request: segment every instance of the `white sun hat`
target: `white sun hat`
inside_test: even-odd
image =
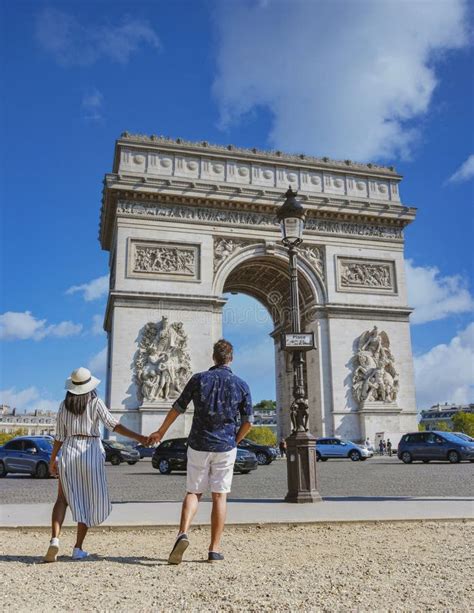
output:
[[[72,372],[70,377],[66,380],[65,387],[66,390],[73,394],[78,395],[87,393],[93,390],[100,384],[100,380],[90,374],[92,373],[87,368],[81,367]]]

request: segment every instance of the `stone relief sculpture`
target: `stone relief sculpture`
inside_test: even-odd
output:
[[[308,260],[320,275],[323,281],[325,277],[324,270],[324,264],[322,252],[321,248],[313,246],[309,246],[301,249],[300,250],[301,255]]]
[[[354,358],[355,365],[353,374],[352,393],[361,406],[367,401],[396,402],[399,385],[399,377],[394,364],[394,358],[390,350],[390,342],[385,331],[380,332],[375,325],[371,331],[367,330],[359,337],[357,354]]]
[[[144,402],[152,403],[176,398],[180,393],[191,374],[191,363],[187,345],[187,336],[184,331],[183,322],[177,322],[170,324],[167,317],[163,316],[161,322],[157,323],[151,322],[145,325],[134,362],[135,370],[135,378]]]
[[[189,275],[195,275],[196,269],[196,250],[193,248],[188,249],[176,246],[144,245],[134,244],[133,272],[142,273],[179,273]]]
[[[191,220],[198,222],[211,223],[218,223],[236,225],[250,225],[277,226],[278,222],[273,214],[248,211],[232,210],[218,210],[206,207],[169,206],[162,204],[143,202],[119,201],[116,209],[119,214]],[[338,222],[320,219],[308,218],[306,222],[306,230],[326,234],[332,234],[352,236],[373,237],[394,240],[403,240],[403,228],[376,224],[365,224],[349,222]]]
[[[244,247],[252,243],[249,241],[236,239],[220,238],[214,238],[214,272],[218,269],[221,264],[233,253],[236,249]]]
[[[345,261],[341,260],[340,277],[340,283],[341,287],[349,288],[353,287],[374,288],[378,288],[388,290],[394,290],[392,270],[392,265],[389,263],[368,263],[353,261]]]

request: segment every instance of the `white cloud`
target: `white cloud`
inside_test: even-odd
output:
[[[6,312],[0,315],[0,339],[5,340],[25,340],[30,339],[38,341],[48,336],[63,338],[76,335],[80,333],[83,325],[74,323],[70,321],[64,321],[58,324],[54,324],[46,325],[47,319],[38,320],[28,311],[25,312]]]
[[[88,121],[99,121],[103,118],[102,114],[103,104],[103,95],[98,89],[94,89],[83,95],[82,102],[82,108],[84,112],[84,118]]]
[[[270,144],[286,150],[362,160],[408,155],[419,135],[412,122],[427,113],[437,84],[436,64],[447,51],[460,48],[467,43],[467,4],[465,0],[386,1],[374,0],[344,2],[276,0],[251,4],[245,1],[216,3],[216,25],[218,34],[217,75],[213,89],[221,111],[221,123],[223,128],[260,108],[269,109],[272,119]]]
[[[73,286],[67,289],[66,294],[73,294],[82,291],[84,300],[91,301],[101,298],[106,295],[107,295],[109,287],[109,275],[105,275],[84,284]]]
[[[102,379],[106,376],[107,362],[107,345],[99,352],[92,357],[89,361],[87,367],[92,373],[92,374],[98,378]]]
[[[0,391],[0,404],[6,404],[12,408],[16,408],[21,411],[25,410],[28,411],[39,410],[56,411],[58,408],[61,401],[43,398],[39,391],[35,386],[30,386],[32,387],[17,391],[14,387]]]
[[[93,316],[93,322],[91,332],[95,335],[100,335],[104,334],[103,325],[104,316],[98,314]]]
[[[467,181],[474,177],[474,153],[468,157],[458,169],[447,181],[447,183],[459,183]]]
[[[474,401],[474,321],[452,339],[449,344],[441,344],[434,347],[424,354],[414,358],[417,404],[420,409],[429,408],[432,404],[448,402],[465,404]]]
[[[438,267],[429,267],[415,266],[411,260],[406,260],[406,274],[409,302],[410,306],[415,309],[410,318],[411,324],[419,324],[442,319],[451,315],[471,312],[474,308],[474,301],[470,293],[466,282],[460,275],[446,276],[441,276]]]
[[[106,59],[123,64],[127,63],[132,55],[143,45],[148,45],[154,48],[160,48],[159,38],[151,26],[145,21],[138,18],[125,17],[118,25],[106,24],[82,24],[72,15],[66,12],[51,8],[45,8],[38,15],[36,23],[36,38],[42,48],[51,54],[59,64],[67,66],[78,65],[83,66],[90,65],[101,59]]]

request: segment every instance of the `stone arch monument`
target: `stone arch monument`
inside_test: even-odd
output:
[[[335,435],[360,440],[380,432],[393,437],[416,426],[416,411],[403,253],[403,228],[414,220],[416,209],[401,205],[398,187],[401,178],[393,168],[270,152],[243,149],[124,133],[116,143],[113,172],[105,176],[100,228],[101,247],[110,252],[110,291],[104,323],[108,335],[107,404],[131,427],[146,434],[157,428],[192,372],[209,368],[213,343],[222,336],[222,312],[225,292],[241,292],[253,296],[269,310],[274,324],[276,391],[280,435],[289,435],[292,374],[291,360],[280,348],[280,333],[288,328],[289,314],[288,254],[281,244],[276,212],[289,185],[298,192],[308,214],[299,261],[299,283],[302,330],[315,332],[317,348],[305,356],[311,432],[317,436]],[[192,416],[192,411],[176,422],[170,436],[187,434]]]

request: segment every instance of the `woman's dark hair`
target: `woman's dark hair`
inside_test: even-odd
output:
[[[213,358],[217,365],[222,365],[227,364],[232,361],[233,357],[233,348],[232,344],[224,339],[221,339],[215,343],[213,350]]]
[[[87,407],[89,400],[96,398],[97,394],[95,390],[91,390],[93,391],[83,394],[77,395],[72,393],[68,391],[65,398],[64,403],[66,409],[75,415],[82,415]]]

